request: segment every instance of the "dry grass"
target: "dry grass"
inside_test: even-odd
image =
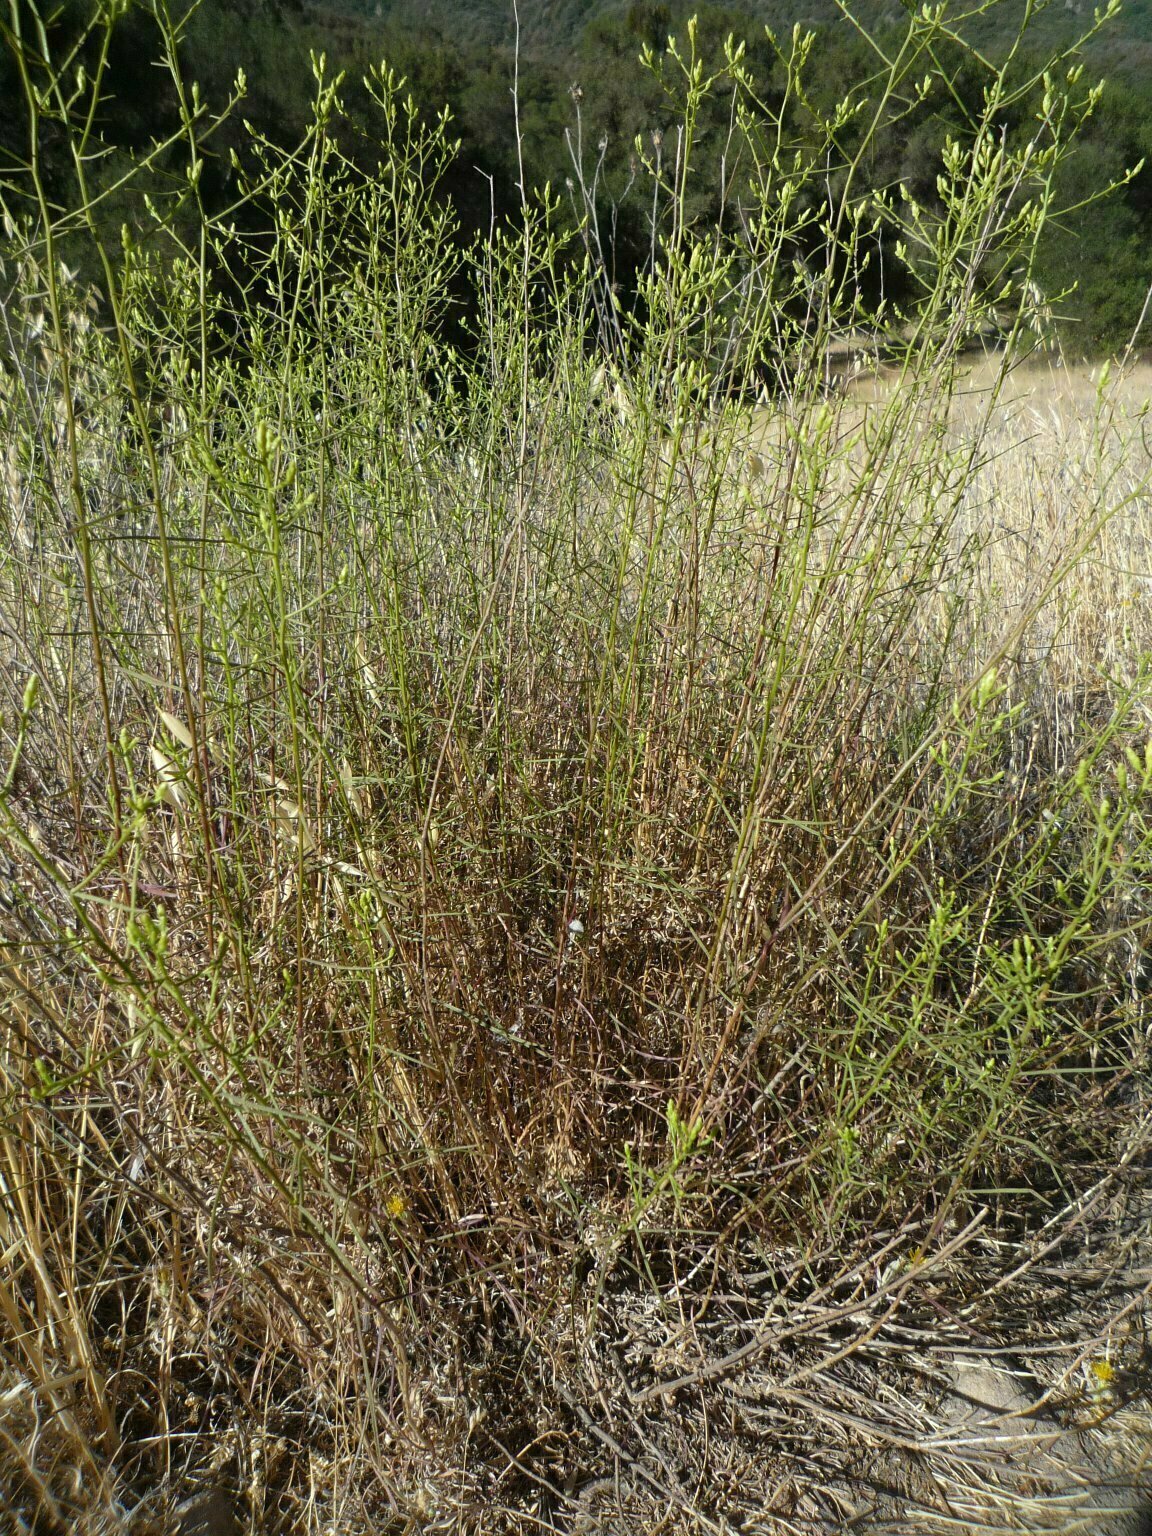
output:
[[[92,560],[105,592],[129,593],[108,659],[125,728],[120,835],[100,797],[99,707],[68,534],[36,501],[67,461],[9,458],[5,619],[12,772],[6,802],[4,1222],[4,1470],[13,1529],[150,1530],[199,1479],[229,1487],[252,1530],[771,1530],[854,1518],[873,1498],[893,1529],[960,1506],[968,1523],[1067,1521],[1067,1460],[1006,1479],[938,1392],[957,1350],[1027,1362],[1066,1426],[1102,1417],[1086,1367],[1116,1361],[1107,1411],[1142,1389],[1146,1138],[1143,823],[1134,786],[1120,827],[1100,818],[1097,785],[1147,733],[1139,577],[1148,511],[1137,423],[1101,397],[1090,417],[1024,391],[990,406],[965,392],[941,419],[813,406],[776,427],[787,451],[741,481],[716,454],[597,450],[570,515],[588,554],[600,527],[657,516],[691,528],[710,474],[714,592],[700,579],[696,672],[663,618],[643,638],[652,681],[614,704],[644,747],[617,795],[604,773],[620,743],[596,727],[560,637],[504,684],[512,732],[423,669],[419,712],[382,730],[397,677],[370,608],[328,653],[344,681],[299,769],[262,722],[278,665],[205,706],[194,735],[152,680],[170,665],[146,621],[155,543],[102,538]],[[754,653],[768,572],[790,596],[770,753],[748,816],[722,658]],[[1065,1037],[1028,1041],[1029,993],[982,991],[1014,929],[1064,943],[1046,883],[1095,880],[1056,982]],[[771,528],[808,442],[821,449],[808,556],[792,567]],[[1139,1474],[1138,1412],[1096,1430],[1108,1450],[1072,1469],[1092,1482]],[[429,730],[422,761],[442,782],[435,814],[405,808],[401,735]],[[444,540],[438,502],[473,482],[468,459],[430,448],[419,493]],[[372,584],[396,578],[370,527],[351,519],[348,549]],[[956,684],[994,659],[1010,689],[973,711]],[[996,1008],[1023,1011],[1024,1053],[1002,1054]],[[116,432],[79,439],[97,463],[131,464]],[[550,508],[565,485],[548,454],[529,473]],[[188,475],[188,442],[160,442],[164,478]],[[636,466],[665,488],[628,513]],[[31,660],[43,692],[34,709],[17,704]],[[676,558],[661,616],[690,590]],[[363,492],[334,474],[331,483],[363,519]],[[563,576],[567,591],[596,578],[592,559]],[[1018,1088],[992,1091],[990,1049]],[[496,627],[519,652],[514,606]],[[884,665],[870,624],[895,644]]]

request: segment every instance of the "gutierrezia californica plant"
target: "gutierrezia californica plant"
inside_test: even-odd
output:
[[[300,147],[251,141],[223,209],[202,190],[216,119],[182,86],[179,130],[114,186],[150,197],[118,246],[106,238],[92,124],[114,11],[93,19],[96,69],[68,85],[33,7],[11,12],[34,151],[4,182],[0,685],[3,986],[10,1019],[1,1066],[3,1478],[22,1520],[121,1518],[131,1495],[159,1506],[196,1473],[242,1484],[252,1520],[332,1518],[535,1522],[544,1486],[567,1519],[582,1508],[563,1444],[575,1436],[606,1487],[631,1421],[596,1435],[587,1365],[636,1307],[670,1335],[634,1357],[652,1395],[678,1370],[709,1393],[730,1367],[680,1361],[668,1297],[738,1331],[732,1296],[749,1284],[780,1329],[746,1365],[797,1346],[784,1315],[811,1305],[836,1338],[845,1284],[952,1287],[958,1306],[1028,1276],[1027,1235],[1136,1160],[1145,1095],[1148,737],[1145,672],[1048,665],[1111,522],[1144,507],[1144,485],[1112,472],[1106,412],[1084,501],[1032,554],[1010,601],[982,486],[1013,353],[962,433],[953,396],[961,347],[993,310],[1013,346],[1042,321],[1030,273],[1055,168],[1091,103],[1071,53],[1040,74],[988,65],[984,115],[942,153],[936,203],[864,188],[861,170],[883,126],[931,87],[946,13],[925,8],[841,104],[798,120],[811,41],[784,43],[771,97],[731,44],[720,75],[704,68],[694,27],[647,64],[667,87],[671,126],[636,149],[651,190],[651,256],[631,307],[611,290],[594,184],[576,158],[574,229],[547,189],[486,239],[464,247],[437,188],[454,152],[448,120],[425,118],[385,66],[367,82],[379,111],[379,165],[367,174],[344,149],[340,85],[316,59],[315,125]],[[863,328],[892,352],[893,388],[867,413],[828,392],[829,340]],[[731,92],[731,130],[706,221],[701,107],[717,88]],[[71,152],[77,206],[58,210],[37,148],[51,131]],[[900,313],[872,277],[881,252],[913,280]],[[678,1451],[706,1477],[710,1398]],[[706,1517],[652,1474],[636,1496]],[[1001,131],[1007,111],[1039,94],[1019,136]],[[77,246],[96,285],[85,288],[60,263]],[[168,202],[156,172],[180,154],[184,170]],[[767,1494],[751,1468],[731,1518]],[[173,62],[177,30],[158,6],[157,39]],[[792,1469],[796,1508],[821,1491]]]

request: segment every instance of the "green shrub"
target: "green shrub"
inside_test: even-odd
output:
[[[957,427],[957,357],[994,308],[1015,339],[1044,323],[1031,269],[1067,138],[1090,105],[1073,77],[1047,81],[1042,116],[1014,138],[997,131],[1007,96],[1038,86],[990,73],[983,119],[940,160],[937,209],[862,185],[871,122],[931,73],[944,13],[910,15],[904,44],[803,143],[792,143],[732,47],[721,77],[699,65],[693,28],[652,67],[678,104],[678,127],[635,151],[652,190],[651,261],[634,308],[614,294],[590,199],[582,238],[564,235],[548,192],[462,256],[434,190],[451,157],[449,123],[430,128],[385,67],[366,85],[379,107],[379,171],[362,175],[339,149],[340,87],[317,60],[313,128],[293,152],[254,140],[231,208],[210,215],[197,191],[216,122],[193,89],[178,89],[185,174],[165,200],[154,181],[160,146],[138,162],[149,201],[115,250],[101,243],[90,117],[102,80],[53,72],[27,5],[19,45],[32,138],[67,130],[78,203],[54,207],[36,157],[4,187],[0,690],[5,729],[0,825],[5,1006],[2,1117],[5,1476],[22,1519],[76,1520],[175,1490],[193,1471],[242,1479],[253,1521],[432,1521],[480,1530],[578,1508],[577,1488],[642,1455],[641,1420],[601,1428],[593,1383],[629,1306],[708,1324],[691,1350],[633,1354],[633,1404],[732,1373],[706,1346],[746,1332],[733,1286],[752,1285],[772,1329],[737,1362],[792,1348],[792,1316],[814,1309],[832,1353],[860,1285],[897,1310],[934,1285],[958,1306],[1028,1273],[1029,1236],[1130,1164],[1143,1079],[1149,755],[1143,670],[1112,669],[1096,712],[1073,706],[1096,674],[1094,558],[1145,488],[1118,470],[1104,396],[1079,493],[1042,544],[1032,507],[988,489],[1010,352],[981,413]],[[828,340],[861,326],[885,334],[900,378],[869,411],[828,395]],[[698,223],[694,128],[708,92],[731,93],[730,223]],[[879,224],[898,229],[916,305],[896,313],[870,270]],[[59,251],[79,230],[94,242],[99,290],[72,282]],[[711,1530],[702,1502],[649,1472],[635,1484]],[[1004,524],[1032,517],[1029,558],[1006,559]],[[805,38],[784,54],[788,94],[804,92]],[[686,1457],[708,1455],[707,1408]],[[761,1494],[729,1490],[732,1519]],[[475,324],[453,329],[463,291]]]

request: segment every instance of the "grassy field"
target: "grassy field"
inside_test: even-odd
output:
[[[358,178],[327,131],[340,102],[318,71],[316,131],[292,157],[257,145],[238,208],[189,228],[201,118],[188,100],[189,171],[161,253],[125,234],[93,294],[58,259],[95,197],[79,113],[76,213],[50,206],[32,163],[0,257],[0,989],[0,1528],[21,1532],[167,1531],[181,1500],[215,1491],[251,1532],[793,1532],[859,1521],[897,1530],[1088,1524],[1141,1483],[1149,1114],[1148,1030],[1152,755],[1145,371],[1042,370],[1024,356],[1043,309],[1019,281],[1011,347],[974,372],[961,350],[1034,240],[1056,106],[1031,141],[999,149],[993,117],[941,172],[941,223],[921,244],[925,297],[900,376],[829,397],[819,365],[829,332],[849,322],[866,218],[845,187],[822,267],[780,257],[815,229],[803,196],[780,194],[781,147],[760,164],[763,223],[724,246],[683,222],[694,101],[707,85],[687,70],[683,153],[673,180],[653,166],[660,242],[636,318],[616,306],[591,225],[567,244],[542,207],[460,257],[432,193],[446,147],[380,74],[381,172]],[[1007,1456],[955,1414],[958,1362],[1004,1365],[1077,1454]],[[732,385],[734,337],[779,363],[766,408]],[[441,339],[463,286],[475,299],[467,349]],[[76,123],[59,76],[28,107]]]

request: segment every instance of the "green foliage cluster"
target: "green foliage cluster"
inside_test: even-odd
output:
[[[236,191],[231,157],[248,152],[245,121],[281,147],[299,141],[311,117],[310,57],[324,52],[331,73],[347,72],[342,148],[364,171],[372,168],[372,105],[357,82],[381,56],[404,78],[429,123],[447,105],[458,147],[438,192],[455,209],[461,243],[518,212],[521,185],[565,192],[573,228],[593,211],[602,227],[602,257],[625,292],[651,255],[652,231],[636,154],[673,122],[673,101],[659,75],[641,68],[642,49],[661,53],[670,31],[682,30],[689,9],[682,1],[525,6],[518,56],[506,6],[421,6],[419,18],[402,3],[334,6],[299,0],[203,0],[178,30],[181,68],[214,107],[230,100],[239,68],[246,74],[243,101],[205,147],[201,193],[210,207],[223,208]],[[1083,61],[1085,88],[1107,70],[1110,82],[1077,130],[1077,150],[1059,166],[1034,276],[1070,349],[1091,355],[1131,340],[1152,278],[1152,172],[1142,169],[1152,143],[1152,72],[1139,67],[1152,45],[1148,5],[1129,7],[1100,27],[1073,9],[1000,4],[946,12],[930,56],[932,87],[919,97],[913,87],[885,103],[880,117],[845,120],[831,145],[830,180],[852,159],[854,139],[866,130],[870,153],[853,174],[878,192],[904,185],[933,207],[941,153],[949,136],[970,143],[992,75],[1003,63],[1007,80],[1038,78],[1037,64],[1052,58]],[[700,64],[721,83],[700,111],[691,215],[720,226],[740,217],[740,170],[730,162],[731,96],[723,85],[725,40],[735,35],[766,103],[780,102],[795,8],[746,3],[694,5]],[[814,28],[806,92],[788,98],[789,137],[819,146],[828,115],[853,91],[862,104],[881,61],[867,37],[896,50],[905,13],[887,0],[862,0],[846,12],[829,0],[804,10]],[[170,132],[179,108],[147,7],[130,0],[117,27],[94,127],[106,144],[105,174],[112,183],[124,172],[123,158]],[[23,159],[15,68],[10,47],[0,55],[0,152],[10,168]],[[890,260],[892,230],[880,228],[873,276],[897,303],[908,294]],[[54,47],[79,33],[92,0],[66,0],[53,25]],[[1040,87],[1004,103],[998,120],[1003,131],[1015,131],[1039,106]],[[101,212],[112,229],[124,211],[113,196]],[[57,198],[69,202],[69,177],[62,165]],[[971,49],[951,40],[962,25]],[[1098,194],[1111,185],[1117,189],[1104,207]]]

